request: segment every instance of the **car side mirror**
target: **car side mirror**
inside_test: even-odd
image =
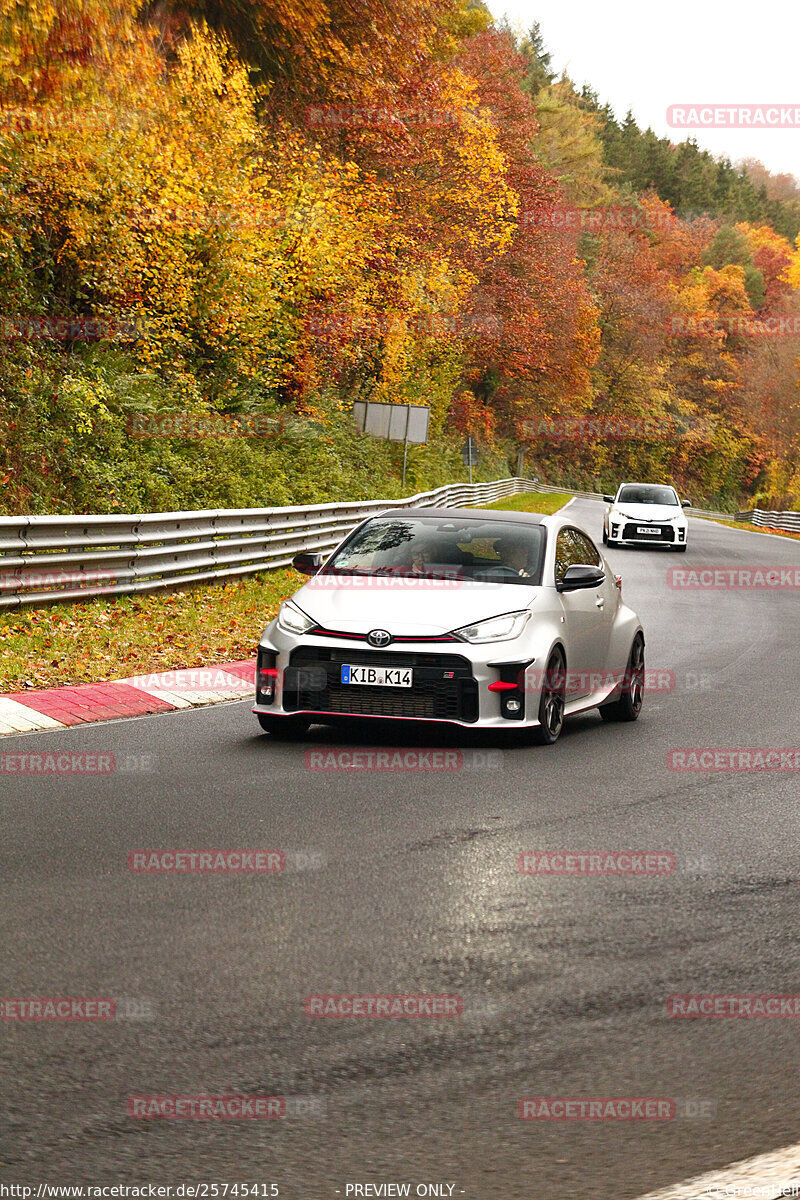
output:
[[[558,591],[562,592],[597,587],[605,580],[605,572],[601,567],[590,565],[572,565],[566,568],[562,578],[556,585]]]
[[[614,496],[610,495],[606,495],[604,494],[602,498],[604,502],[611,503],[613,503],[614,499]]]
[[[683,508],[688,508],[692,507],[691,503],[689,500],[685,500],[681,503]]]
[[[292,560],[292,566],[298,571],[303,574],[311,576],[315,575],[322,566],[325,560],[325,556],[321,553],[317,552],[304,552],[294,556]]]

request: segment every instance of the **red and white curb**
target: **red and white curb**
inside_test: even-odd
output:
[[[57,729],[86,723],[171,710],[247,698],[254,694],[255,660],[245,660],[209,667],[185,669],[135,676],[103,683],[30,690],[0,695],[0,736],[45,729]]]
[[[800,1196],[800,1144],[733,1163],[722,1169],[699,1176],[691,1180],[641,1196],[637,1200],[721,1200],[725,1197],[770,1200],[783,1196]]]

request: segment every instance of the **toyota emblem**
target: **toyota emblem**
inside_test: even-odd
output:
[[[388,646],[393,641],[392,637],[387,631],[380,629],[376,629],[369,632],[367,636],[367,641],[371,646],[380,648]]]

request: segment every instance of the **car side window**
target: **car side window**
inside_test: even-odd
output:
[[[555,579],[557,584],[562,581],[564,573],[569,566],[581,563],[580,551],[573,537],[573,529],[563,529],[558,532],[555,555]]]
[[[588,536],[582,532],[577,530],[571,530],[574,539],[577,543],[582,556],[577,561],[582,565],[587,565],[602,566],[602,561],[601,557],[594,544]]]

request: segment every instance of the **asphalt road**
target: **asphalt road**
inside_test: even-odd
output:
[[[288,1198],[333,1197],[360,1183],[452,1183],[454,1196],[516,1200],[628,1197],[798,1140],[800,1032],[796,1020],[671,1020],[665,1012],[670,993],[800,993],[797,925],[800,817],[797,773],[675,773],[666,766],[671,747],[800,747],[797,591],[679,591],[665,586],[669,567],[800,564],[800,543],[692,520],[687,555],[635,549],[608,554],[645,626],[648,665],[675,672],[674,690],[648,695],[638,724],[604,725],[596,712],[571,720],[554,748],[525,747],[474,734],[429,732],[424,745],[493,751],[492,764],[443,773],[311,772],[304,766],[308,748],[324,746],[390,747],[419,745],[420,729],[382,725],[346,734],[316,726],[296,745],[263,737],[245,702],[2,740],[2,752],[64,749],[113,753],[130,767],[150,755],[152,768],[100,777],[0,777],[3,996],[127,996],[150,1003],[151,1018],[98,1023],[1,1023],[3,1127],[0,1183],[272,1183]],[[314,1101],[281,1121],[135,1120],[125,1114],[129,1095],[275,1094]],[[263,847],[287,850],[291,869],[267,876],[141,875],[127,870],[128,852],[149,847]],[[657,878],[532,878],[516,869],[521,850],[669,850],[679,859],[674,874]],[[456,993],[464,999],[464,1015],[445,1020],[320,1020],[304,1015],[304,996],[319,993]],[[679,1116],[668,1122],[522,1122],[516,1101],[531,1096],[663,1096],[680,1101]],[[578,500],[571,512],[599,541],[602,507]]]

